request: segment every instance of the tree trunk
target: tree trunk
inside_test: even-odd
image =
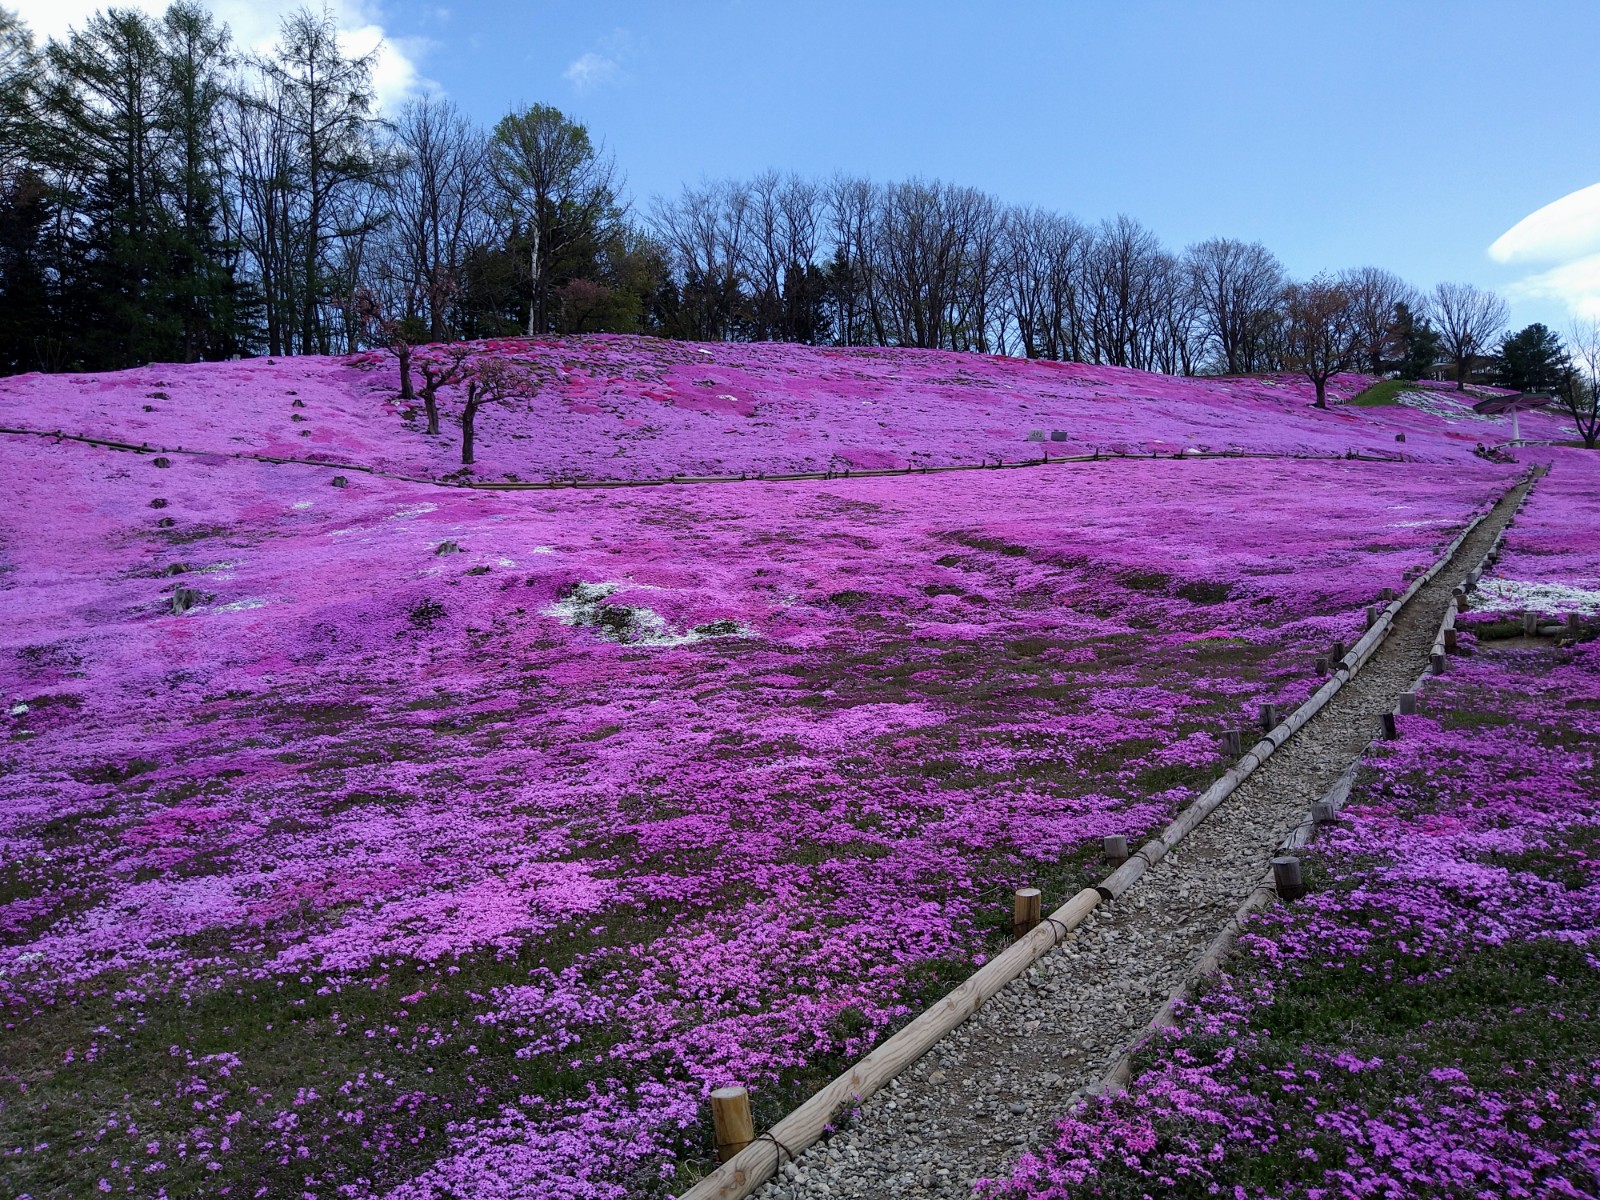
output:
[[[410,345],[402,345],[396,348],[399,369],[400,383],[400,399],[410,400],[415,398],[410,368],[412,351]]]
[[[1317,377],[1313,379],[1316,392],[1316,399],[1315,406],[1321,409],[1327,409],[1326,396],[1326,377]]]
[[[462,428],[462,465],[467,466],[474,464],[474,449],[475,421],[477,406],[474,402],[470,401],[464,407],[461,420]]]
[[[432,391],[424,391],[423,399],[427,420],[427,434],[436,436],[439,432],[439,418],[436,397]]]
[[[530,307],[527,334],[530,338],[537,332],[536,325],[538,321],[541,279],[539,258],[540,254],[540,237],[537,218],[536,216],[530,227],[531,244],[530,259],[531,280]]]

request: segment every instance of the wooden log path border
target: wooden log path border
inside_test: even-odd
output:
[[[78,434],[0,425],[0,434],[75,442],[132,453],[228,458],[282,465],[302,465],[338,471],[355,471],[391,480],[473,491],[530,491],[599,490],[713,484],[839,480],[920,475],[967,471],[990,471],[1118,460],[1279,459],[1302,461],[1352,461],[1398,463],[1423,461],[1410,455],[1351,449],[1342,454],[1298,454],[1246,451],[1207,452],[1184,450],[1174,453],[1156,452],[1141,454],[1097,449],[1090,454],[1034,459],[918,467],[791,473],[762,473],[719,476],[676,476],[637,480],[468,481],[401,474],[356,463],[271,456],[241,451],[220,451],[135,444]]]
[[[1444,674],[1447,668],[1447,654],[1456,650],[1456,619],[1464,607],[1453,595],[1447,606],[1430,652],[1430,669],[1434,675]],[[1532,490],[1531,485],[1518,500],[1508,517],[1506,524],[1500,529],[1480,560],[1467,574],[1460,589],[1464,595],[1470,593],[1497,560],[1506,539],[1507,532]],[[1526,478],[1530,483],[1548,474],[1548,468],[1536,466],[1529,471]]]
[[[1217,973],[1251,914],[1265,907],[1278,896],[1271,868],[1222,928],[1143,1033],[1133,1039],[1093,1090],[1101,1093],[1126,1086],[1131,1076],[1133,1059],[1152,1037],[1175,1025],[1178,1006],[1189,998],[1200,982]],[[1351,761],[1302,820],[1279,844],[1279,853],[1293,853],[1309,844],[1322,822],[1333,819],[1347,803],[1362,763],[1374,742],[1369,742]],[[1505,532],[1531,492],[1531,486],[1519,499],[1479,563],[1465,576],[1465,586],[1472,587],[1493,561],[1505,539]],[[1452,627],[1458,604],[1452,596],[1434,644],[1431,659],[1435,662],[1443,655],[1444,630]],[[1430,672],[1424,669],[1406,694],[1418,695]],[[1533,482],[1548,472],[1535,467],[1524,479]],[[1458,543],[1471,531],[1470,525]]]
[[[1178,1007],[1190,998],[1199,983],[1217,973],[1252,914],[1268,906],[1278,895],[1270,866],[1256,887],[1231,916],[1143,1032],[1130,1042],[1092,1091],[1102,1093],[1125,1087],[1131,1078],[1133,1060],[1153,1036],[1176,1025]],[[1363,748],[1318,801],[1313,804],[1310,814],[1283,839],[1278,848],[1281,853],[1291,853],[1308,845],[1319,823],[1314,814],[1323,807],[1335,816],[1347,801],[1367,748]]]
[[[1274,728],[1168,826],[1095,887],[1084,888],[1030,931],[755,1139],[751,1144],[679,1195],[678,1200],[742,1200],[776,1174],[782,1162],[814,1144],[840,1112],[858,1105],[888,1083],[1072,932],[1099,904],[1117,900],[1241,785],[1275,751],[1313,718],[1377,651],[1403,607],[1442,570],[1495,505],[1471,519],[1429,567],[1377,614],[1375,622],[1340,660],[1331,677],[1317,692]],[[1533,478],[1529,471],[1503,491],[1496,504]],[[1247,903],[1264,904],[1260,885]]]

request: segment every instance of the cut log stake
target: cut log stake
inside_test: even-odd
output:
[[[1020,938],[1039,924],[1042,912],[1042,894],[1039,888],[1025,887],[1014,891],[1013,918],[1013,937]]]
[[[1395,590],[1391,587],[1384,587],[1381,592],[1381,599],[1385,602],[1392,602],[1396,597]]]
[[[1398,711],[1402,715],[1410,715],[1416,712],[1417,695],[1414,691],[1400,694]]]
[[[1457,653],[1459,648],[1458,631],[1454,628],[1448,628],[1443,631],[1443,644],[1445,652],[1450,653]]]
[[[1537,636],[1539,622],[1537,612],[1524,612],[1522,620],[1523,626],[1523,632],[1525,636]]]
[[[747,1090],[737,1085],[712,1090],[710,1097],[718,1161],[726,1162],[749,1144],[755,1137]]]
[[[1446,673],[1446,656],[1442,651],[1431,654],[1430,659],[1430,664],[1432,671],[1435,675],[1441,675]]]
[[[1384,738],[1388,740],[1396,740],[1399,736],[1397,717],[1394,711],[1382,714],[1382,728]]]
[[[1369,631],[1376,623],[1378,618],[1378,608],[1374,605],[1368,605],[1366,609],[1365,626]]]
[[[1317,801],[1312,805],[1311,817],[1314,824],[1320,825],[1332,822],[1336,816],[1335,806],[1330,801]]]
[[[1282,856],[1271,859],[1274,886],[1280,898],[1287,901],[1298,899],[1305,894],[1300,858],[1292,856]]]
[[[1316,674],[1320,677],[1326,676],[1329,670],[1329,659],[1325,656],[1318,656],[1315,660],[1315,666]]]
[[[1335,663],[1342,663],[1346,655],[1347,649],[1346,644],[1342,641],[1336,641],[1332,643],[1331,656]]]
[[[1127,861],[1130,856],[1126,837],[1122,835],[1106,835],[1103,840],[1104,857],[1115,866],[1120,866]]]
[[[1243,753],[1243,739],[1242,732],[1237,729],[1230,729],[1223,732],[1223,742],[1227,753],[1235,757]]]
[[[1259,721],[1263,731],[1270,731],[1278,724],[1277,705],[1270,703],[1260,705]]]

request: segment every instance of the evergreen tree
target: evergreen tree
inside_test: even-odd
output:
[[[1569,375],[1570,364],[1560,336],[1541,323],[1533,323],[1517,333],[1506,336],[1500,344],[1497,377],[1502,385],[1519,391],[1554,393],[1560,389]]]
[[[1400,379],[1417,380],[1428,374],[1438,360],[1441,350],[1440,336],[1426,320],[1416,316],[1409,305],[1401,301],[1395,305],[1393,321],[1390,328],[1390,346],[1399,355],[1394,365]]]

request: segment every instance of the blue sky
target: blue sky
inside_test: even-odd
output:
[[[432,86],[489,124],[514,103],[551,102],[585,123],[614,153],[640,203],[703,177],[747,176],[768,166],[820,175],[842,170],[887,180],[916,174],[979,186],[1006,200],[1052,207],[1092,221],[1126,211],[1176,247],[1215,234],[1266,242],[1297,275],[1370,263],[1389,267],[1421,285],[1457,278],[1499,288],[1513,301],[1513,319],[1565,326],[1575,309],[1600,318],[1600,194],[1556,207],[1488,250],[1534,211],[1600,181],[1599,5],[1590,0],[1522,3],[1089,0],[976,4],[875,2],[475,3],[337,0],[333,8],[347,29],[388,39],[385,94]],[[247,41],[258,38],[285,0],[213,0]],[[23,0],[24,14],[48,30],[93,3]]]

